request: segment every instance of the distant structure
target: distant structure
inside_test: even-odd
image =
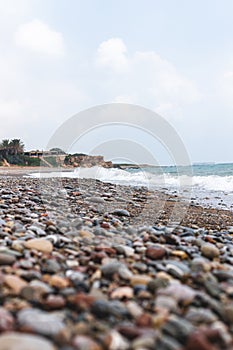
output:
[[[56,166],[73,167],[86,167],[101,166],[107,168],[113,167],[112,161],[105,161],[103,156],[93,156],[80,153],[72,154],[67,154],[63,151],[58,149],[53,149],[49,151],[32,150],[25,152],[24,151],[24,155],[31,158],[36,158],[40,159],[42,163],[47,166],[53,166],[58,165]]]
[[[113,163],[109,161],[105,161],[103,156],[98,156],[87,155],[82,153],[68,154],[61,149],[57,147],[55,147],[47,151],[40,150],[36,150],[24,151],[24,143],[19,139],[5,139],[0,142],[0,165],[5,166],[15,165],[28,166],[66,167],[86,167],[101,166],[107,168],[113,167]]]
[[[66,156],[64,161],[65,165],[76,167],[86,167],[101,166],[106,168],[110,168],[114,166],[113,165],[111,161],[105,161],[103,156],[94,156],[83,154],[72,154]]]

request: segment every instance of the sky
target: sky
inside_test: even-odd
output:
[[[74,115],[93,106],[112,103],[127,103],[142,106],[156,112],[170,124],[182,140],[192,162],[233,162],[232,148],[233,126],[233,23],[232,19],[233,5],[232,0],[176,0],[68,0],[0,0],[0,139],[19,138],[23,140],[27,149],[45,149],[55,131]],[[161,164],[169,163],[169,159],[159,147],[154,147],[146,134],[140,133],[133,128],[129,130],[106,128],[93,130],[83,136],[81,141],[71,145],[71,149],[76,151],[94,153],[96,149],[106,152],[99,144],[107,141],[118,140],[123,136],[140,145],[146,144]],[[139,123],[147,129],[151,127],[146,118]],[[138,161],[143,163],[143,155],[139,152]],[[89,118],[95,118],[94,114]]]

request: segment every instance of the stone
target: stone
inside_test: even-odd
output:
[[[24,309],[20,311],[19,312],[17,316],[18,322],[20,327],[25,328],[32,331],[40,334],[46,336],[55,336],[65,328],[65,324],[63,322],[62,318],[58,314],[39,310],[40,309]]]
[[[44,301],[43,304],[46,308],[51,310],[60,309],[64,307],[66,303],[65,304],[65,300],[62,296],[58,295],[54,295],[50,294]]]
[[[48,240],[40,238],[34,238],[36,239],[31,239],[25,242],[24,244],[25,248],[30,249],[35,249],[43,253],[50,253],[53,251],[53,247],[52,243]]]
[[[165,288],[161,289],[158,290],[158,295],[165,295],[173,297],[177,302],[180,302],[186,305],[190,304],[194,298],[196,294],[196,291],[191,288],[190,287],[179,283],[174,281],[173,283],[169,282],[171,283]]]
[[[124,298],[128,299],[132,299],[134,295],[133,289],[129,287],[118,287],[120,288],[116,288],[111,294],[111,298],[114,299],[120,299]]]
[[[201,324],[210,324],[216,321],[217,321],[217,316],[210,310],[206,308],[198,308],[190,307],[187,312],[185,316],[186,319],[193,324],[197,326]]]
[[[213,244],[209,243],[206,243],[201,246],[201,251],[202,255],[210,259],[212,259],[218,257],[220,253],[218,248]]]
[[[22,288],[26,287],[28,285],[26,281],[19,277],[15,275],[5,275],[4,280],[5,285],[6,285],[10,288],[13,293],[19,294]]]
[[[177,309],[177,301],[173,298],[169,296],[167,296],[159,295],[156,299],[156,308],[163,309],[167,309],[167,310],[175,312]]]
[[[114,215],[121,216],[125,216],[129,217],[130,215],[129,211],[128,211],[124,209],[116,209],[111,213]]]
[[[1,332],[8,331],[12,330],[14,325],[14,319],[10,312],[5,309],[2,307],[0,307],[0,330]]]
[[[155,260],[161,259],[165,256],[166,252],[166,251],[163,247],[157,246],[152,246],[148,247],[145,253],[146,257],[150,259]]]
[[[173,315],[171,315],[168,320],[162,328],[162,331],[171,337],[179,341],[180,343],[185,344],[189,336],[194,330],[194,328],[192,324],[186,320],[180,317]]]
[[[69,285],[69,281],[65,278],[58,275],[54,275],[50,278],[49,282],[52,287],[55,287],[59,289],[63,289],[68,287]]]
[[[79,236],[83,238],[91,239],[96,236],[91,232],[86,230],[80,230],[79,232]]]
[[[10,333],[2,334],[0,336],[0,344],[1,350],[52,350],[56,350],[55,346],[48,340],[42,337],[35,335],[25,334],[14,332],[8,332]]]
[[[141,306],[139,305],[134,301],[128,301],[126,304],[127,309],[132,316],[134,318],[138,318],[143,312],[143,310]]]
[[[229,322],[232,324],[233,324],[233,303],[229,303],[229,304],[225,306],[224,311],[226,318],[228,321]]]
[[[84,335],[77,335],[73,340],[73,345],[75,349],[76,350],[102,350],[102,347],[95,341],[89,337]]]
[[[70,295],[68,298],[68,301],[79,311],[86,311],[90,309],[90,308],[93,304],[95,300],[95,297],[91,295],[83,293],[78,293],[74,295]]]
[[[152,279],[151,277],[147,275],[143,275],[142,273],[142,275],[138,274],[139,275],[133,275],[130,280],[130,282],[131,286],[142,285],[147,285]]]
[[[0,265],[10,265],[14,264],[16,260],[15,256],[9,254],[1,253],[0,254]]]
[[[217,349],[213,343],[209,338],[211,334],[208,334],[207,330],[202,330],[204,331],[197,331],[192,333],[188,339],[185,350],[217,350]],[[213,333],[212,337],[217,335],[215,330],[209,330]]]
[[[123,279],[126,280],[130,280],[133,275],[133,273],[127,268],[128,267],[124,265],[120,267],[118,271],[119,276]]]
[[[119,272],[119,270],[125,268],[125,265],[116,261],[117,262],[113,262],[107,263],[101,266],[101,271],[104,277],[109,278],[107,279],[112,279],[113,275]]]
[[[111,316],[113,316],[119,319],[124,319],[128,317],[129,313],[125,306],[122,303],[114,301],[110,302],[106,300],[97,300],[92,304],[91,311],[96,317],[101,319],[103,318],[107,318]]]
[[[106,336],[104,340],[104,342],[106,346],[107,349],[112,350],[127,350],[130,348],[129,343],[120,333],[115,330],[111,330]]]
[[[93,197],[87,197],[86,200],[90,202],[102,204],[106,203],[105,202],[104,198],[95,196],[91,196]]]

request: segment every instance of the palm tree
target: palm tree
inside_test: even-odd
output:
[[[5,155],[7,156],[9,153],[10,147],[10,143],[11,143],[9,139],[6,139],[2,140],[0,147],[3,151],[4,150]]]
[[[14,155],[21,154],[24,152],[24,146],[23,142],[19,139],[12,139],[10,143],[10,147],[12,151],[12,152]]]

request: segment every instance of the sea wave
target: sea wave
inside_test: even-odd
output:
[[[80,178],[91,178],[100,180],[106,182],[136,186],[145,186],[151,188],[183,189],[186,188],[201,189],[211,191],[233,192],[233,176],[221,176],[217,175],[199,176],[192,176],[172,174],[165,173],[159,174],[155,174],[142,169],[141,171],[133,172],[120,169],[112,168],[109,169],[101,167],[93,167],[91,168],[77,168],[73,171],[66,171],[46,173],[35,173],[30,175],[33,177],[57,177]]]

